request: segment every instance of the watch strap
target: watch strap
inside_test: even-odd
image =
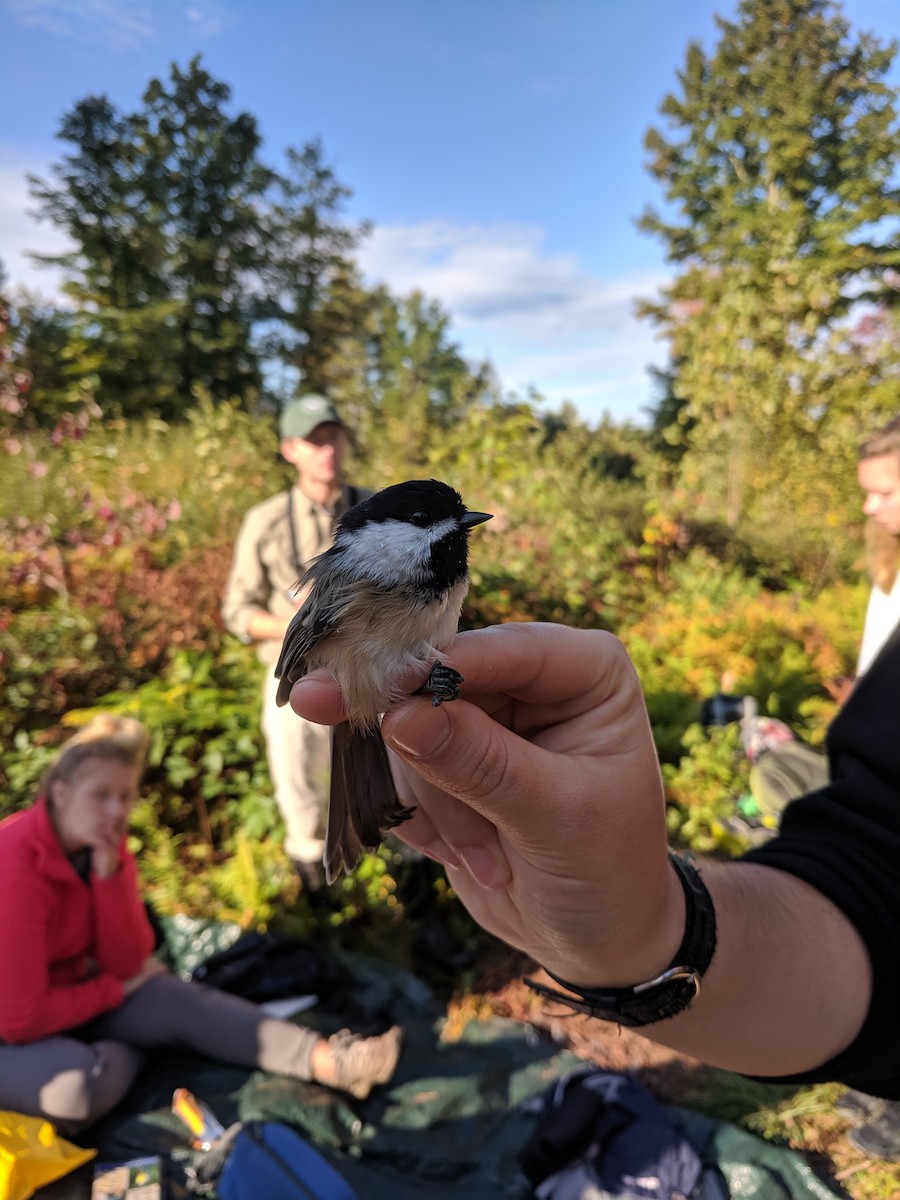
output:
[[[610,988],[592,988],[570,983],[547,971],[551,978],[574,995],[570,995],[527,978],[525,983],[539,995],[565,1004],[576,1011],[625,1026],[637,1028],[670,1018],[687,1009],[700,993],[701,979],[711,963],[716,947],[716,918],[711,898],[696,868],[670,852],[669,859],[677,874],[685,895],[685,928],[682,940],[670,965],[656,977],[630,987]]]

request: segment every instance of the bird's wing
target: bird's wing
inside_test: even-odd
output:
[[[319,574],[316,569],[319,558],[311,564],[298,581],[298,590],[310,584],[311,589],[304,603],[292,619],[285,634],[275,671],[279,684],[276,699],[280,706],[287,702],[292,685],[316,665],[314,652],[319,644],[338,624],[352,597],[351,589],[341,589],[325,600],[321,594]]]

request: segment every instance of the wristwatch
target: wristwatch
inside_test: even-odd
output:
[[[579,1012],[624,1026],[637,1028],[670,1018],[687,1009],[700,993],[701,979],[711,963],[716,947],[716,920],[712,900],[698,872],[681,858],[670,853],[669,859],[684,890],[686,905],[684,936],[670,965],[656,977],[630,987],[610,988],[592,988],[570,983],[547,971],[549,976],[573,996],[526,978],[525,983],[539,995],[560,1002]]]

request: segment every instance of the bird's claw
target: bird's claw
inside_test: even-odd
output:
[[[445,701],[453,701],[459,697],[461,685],[464,681],[464,677],[458,672],[452,668],[436,661],[433,665],[425,682],[415,694],[430,694],[432,698],[432,707],[438,707]]]

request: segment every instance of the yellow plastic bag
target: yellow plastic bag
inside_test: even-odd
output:
[[[37,1189],[67,1174],[96,1156],[96,1151],[75,1146],[58,1136],[54,1127],[48,1120],[8,1111],[0,1111],[0,1200],[28,1200]]]

